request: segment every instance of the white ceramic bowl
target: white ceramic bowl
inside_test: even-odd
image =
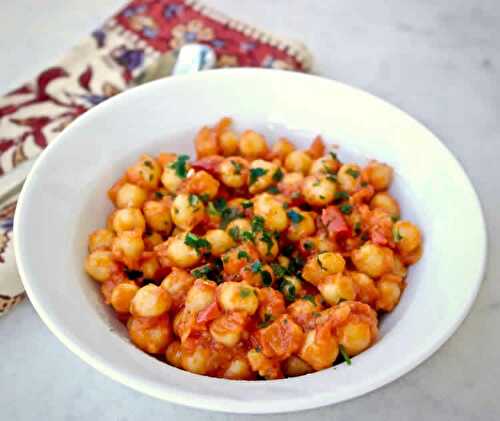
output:
[[[403,112],[375,97],[337,82],[295,73],[264,70],[241,69],[211,71],[157,81],[119,95],[96,107],[71,124],[37,161],[23,189],[16,214],[14,227],[15,247],[20,274],[32,303],[45,323],[62,342],[85,361],[106,375],[143,393],[173,402],[199,408],[231,412],[264,413],[301,410],[338,402],[367,393],[403,375],[431,355],[452,335],[466,315],[480,286],[486,257],[485,225],[476,194],[459,164],[433,134]],[[193,153],[192,139],[200,126],[214,123],[225,114],[234,117],[237,129],[250,128],[262,131],[270,140],[284,134],[303,147],[319,132],[329,141],[341,144],[340,158],[365,161],[370,157],[387,162],[395,168],[396,176],[392,191],[401,203],[403,215],[419,224],[424,236],[424,254],[420,262],[410,269],[407,288],[398,307],[382,321],[379,341],[370,349],[354,358],[351,366],[343,365],[302,377],[263,382],[230,381],[200,376],[174,368],[151,357],[131,345],[123,328],[103,303],[96,284],[87,277],[82,268],[89,232],[104,225],[110,207],[105,191],[141,153],[164,151]]]

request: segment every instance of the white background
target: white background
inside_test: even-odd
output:
[[[500,420],[500,286],[496,277],[500,271],[500,190],[498,186],[500,153],[500,3],[496,0],[393,0],[379,1],[353,0],[205,0],[209,4],[230,15],[285,37],[300,40],[309,47],[315,58],[315,72],[367,90],[392,102],[419,119],[438,135],[463,164],[480,195],[488,224],[490,245],[487,278],[470,315],[454,336],[438,353],[405,377],[369,395],[332,407],[290,415],[266,416],[266,419],[355,420]],[[259,417],[210,413],[176,406],[141,395],[113,382],[86,365],[64,348],[42,323],[26,300],[0,321],[0,418],[7,420],[49,419],[176,420],[212,420],[254,419]],[[39,70],[49,65],[125,3],[117,0],[17,0],[2,2],[0,14],[0,91],[4,92],[30,78]],[[467,220],[455,228],[467,230]],[[436,168],[436,176],[447,177]]]

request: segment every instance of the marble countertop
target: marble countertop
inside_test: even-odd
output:
[[[404,377],[381,389],[360,398],[334,406],[294,414],[269,416],[265,419],[358,420],[362,418],[391,420],[500,420],[499,378],[500,374],[500,290],[495,278],[500,272],[500,192],[497,172],[500,155],[500,4],[497,0],[432,0],[388,0],[383,2],[303,0],[205,0],[210,4],[231,15],[283,36],[303,41],[311,50],[315,59],[315,72],[364,89],[394,103],[426,124],[461,161],[479,193],[487,220],[490,244],[487,275],[471,313],[453,337],[432,357]],[[0,321],[0,418],[7,420],[49,419],[54,420],[137,420],[175,419],[179,421],[209,419],[213,420],[252,419],[257,417],[212,413],[176,406],[141,395],[105,377],[78,359],[49,332],[27,300]],[[0,88],[2,92],[29,78],[39,69],[45,67],[124,3],[118,0],[19,0],[2,3]],[[458,229],[468,229],[466,220]]]

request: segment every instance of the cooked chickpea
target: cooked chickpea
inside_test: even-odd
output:
[[[254,194],[263,191],[267,189],[273,184],[275,177],[276,172],[279,170],[279,166],[271,162],[259,159],[253,161],[250,166],[249,193]]]
[[[272,155],[276,157],[282,161],[285,160],[288,155],[295,150],[295,147],[288,139],[284,138],[280,138],[272,147]]]
[[[338,170],[340,166],[339,162],[331,157],[325,156],[315,160],[312,164],[308,174],[310,175],[327,176],[331,174],[335,174]]]
[[[378,299],[379,294],[374,281],[367,275],[363,273],[359,272],[351,272],[349,274],[356,285],[358,293],[357,299],[364,303],[373,304]]]
[[[288,154],[285,160],[284,165],[288,172],[299,172],[305,175],[308,174],[312,164],[312,160],[310,156],[304,151],[300,150],[295,150]]]
[[[354,300],[356,297],[356,287],[351,277],[348,276],[338,272],[337,274],[328,276],[317,286],[324,300],[331,305],[335,305],[342,300]]]
[[[245,158],[251,160],[262,158],[267,154],[268,148],[266,140],[262,135],[256,132],[251,130],[247,130],[242,133],[240,139],[240,144],[239,146],[241,155]]]
[[[404,254],[408,254],[416,250],[420,246],[421,242],[421,237],[419,229],[412,223],[408,221],[402,220],[395,223],[393,229],[394,237],[396,241],[397,248]]]
[[[368,242],[364,244],[358,249],[356,249],[352,252],[351,259],[357,269],[371,277],[378,277],[392,270],[394,263],[394,256],[392,250]]]
[[[124,231],[130,231],[134,230],[142,233],[145,229],[145,219],[140,209],[130,208],[126,208],[124,209],[120,209],[115,212],[112,218],[112,226],[115,232],[120,233]]]
[[[169,260],[172,265],[182,268],[187,268],[195,266],[199,261],[201,257],[196,250],[185,243],[186,234],[182,233],[174,236],[171,236],[167,242],[161,244],[155,248],[160,256],[165,256]]]
[[[250,364],[251,369],[266,379],[277,379],[283,377],[281,370],[279,362],[274,359],[270,359],[265,356],[260,350],[254,349],[250,349],[247,354],[247,358]]]
[[[393,172],[392,168],[388,165],[382,163],[376,162],[371,162],[366,167],[363,172],[367,180],[375,189],[377,191],[387,190],[391,184],[393,176]]]
[[[304,329],[309,329],[315,326],[315,314],[322,310],[322,307],[320,301],[322,300],[320,296],[314,296],[312,300],[308,298],[309,299],[297,299],[287,307],[287,313]]]
[[[324,176],[309,176],[304,179],[302,189],[302,193],[306,202],[313,206],[325,206],[331,202],[332,202],[335,196],[336,186],[334,182]]]
[[[167,362],[171,365],[178,368],[181,368],[182,357],[182,353],[181,344],[179,341],[173,341],[167,348],[165,357]]]
[[[326,252],[310,256],[304,266],[302,273],[303,278],[314,285],[320,284],[328,275],[332,275],[343,271],[345,267],[345,260],[339,253],[331,252]]]
[[[234,132],[230,131],[225,131],[220,135],[219,140],[219,144],[221,149],[224,156],[232,156],[236,155],[239,151],[239,141],[237,136]]]
[[[85,264],[85,269],[88,274],[95,280],[100,282],[104,282],[110,279],[113,274],[119,269],[113,258],[113,255],[111,251],[103,250],[95,250],[86,257]]]
[[[171,210],[171,217],[176,226],[186,231],[190,230],[203,220],[205,215],[204,209],[205,209],[203,202],[195,195],[191,195],[182,193],[182,194],[177,195],[173,202]]]
[[[158,162],[153,158],[147,155],[143,155],[135,165],[131,167],[127,170],[127,177],[129,181],[145,189],[149,190],[154,189],[158,186],[161,174],[161,168]]]
[[[224,311],[240,311],[251,315],[256,312],[259,304],[256,289],[246,284],[235,282],[225,282],[217,287],[217,296],[218,302]]]
[[[290,298],[292,298],[296,295],[301,292],[303,288],[301,280],[295,276],[284,276],[281,286],[281,290],[285,297],[291,301]]]
[[[165,352],[166,349],[172,338],[172,330],[167,313],[162,316],[153,318],[130,317],[127,324],[130,338],[136,346],[146,352],[153,354],[159,354]]]
[[[100,249],[107,250],[111,249],[113,240],[114,239],[114,235],[112,231],[108,229],[98,229],[92,233],[89,237],[88,244],[88,248],[89,252],[91,252]]]
[[[288,225],[288,219],[287,214],[282,204],[278,201],[269,193],[263,193],[255,197],[254,202],[254,211],[255,215],[263,217],[265,221],[265,228],[271,231],[276,231],[280,232],[286,229]]]
[[[285,365],[284,370],[286,375],[290,377],[294,377],[304,375],[312,372],[313,368],[307,363],[299,357],[292,355],[285,361]]]
[[[161,178],[161,183],[169,193],[175,194],[181,185],[183,181],[183,179],[177,175],[176,169],[169,166],[166,166],[163,171]]]
[[[207,307],[214,302],[216,295],[216,283],[212,281],[209,281],[201,279],[197,279],[194,284],[189,290],[186,297],[185,308],[189,311],[193,313],[199,312]]]
[[[213,339],[217,342],[229,348],[236,346],[240,340],[242,331],[243,329],[242,318],[235,319],[232,314],[223,314],[216,319],[210,324],[209,331]]]
[[[199,171],[187,179],[186,190],[192,194],[201,195],[207,195],[209,199],[213,199],[217,194],[219,187],[220,183],[211,175],[205,171]]]
[[[268,232],[264,232],[258,234],[255,239],[255,244],[260,257],[262,260],[267,262],[275,259],[279,252],[278,244],[276,240],[273,235]]]
[[[284,174],[282,180],[278,184],[278,189],[284,194],[288,197],[293,200],[299,198],[301,194],[302,186],[305,176],[300,172],[290,172]]]
[[[361,171],[360,167],[356,164],[343,164],[340,168],[337,174],[337,180],[340,186],[341,190],[352,193],[359,189],[361,185]]]
[[[284,360],[299,350],[304,340],[304,333],[301,327],[290,318],[287,314],[283,314],[278,319],[274,321],[268,326],[261,329],[259,333],[259,338],[263,353],[268,357],[273,358],[277,358],[280,360]]]
[[[230,222],[226,228],[226,232],[232,232],[236,227],[240,233],[252,231],[251,224],[251,223],[248,219],[242,218],[238,218]]]
[[[278,318],[281,314],[285,313],[285,303],[283,295],[278,291],[273,288],[267,287],[258,290],[259,298],[259,304],[258,313],[259,317],[262,321],[273,320]]]
[[[400,216],[400,211],[399,206],[397,202],[391,195],[386,192],[379,192],[373,196],[370,202],[370,208],[375,209],[380,209],[384,211],[391,216],[396,217]]]
[[[122,261],[129,266],[134,266],[135,264],[141,256],[144,250],[144,242],[141,233],[134,231],[123,231],[118,234],[113,241],[112,251],[115,258]]]
[[[161,202],[155,201],[147,201],[144,205],[143,209],[144,215],[147,225],[151,228],[156,231],[162,232],[168,235],[172,229],[172,221],[170,211],[168,204],[162,201]]]
[[[346,325],[339,328],[338,337],[339,344],[343,346],[346,352],[350,357],[358,354],[370,346],[372,340],[370,327],[367,323],[359,322],[348,322]]]
[[[130,183],[126,183],[121,186],[117,192],[116,197],[115,203],[118,208],[141,208],[147,197],[147,194],[145,190],[138,186]]]
[[[393,272],[394,274],[399,276],[402,278],[406,277],[407,273],[407,269],[406,267],[401,260],[401,259],[398,255],[394,255],[394,263]]]
[[[219,256],[226,252],[229,249],[234,246],[234,242],[231,236],[225,231],[221,229],[214,229],[206,232],[205,239],[210,243],[211,247],[211,253],[215,256]]]
[[[149,232],[151,233],[147,233],[144,235],[144,239],[145,249],[148,250],[152,250],[158,245],[163,242],[163,238],[162,237],[159,233],[155,232]]]
[[[190,273],[181,269],[174,267],[171,273],[165,277],[160,286],[168,292],[172,299],[174,304],[179,305],[184,303],[184,300],[189,290],[194,283],[195,279]]]
[[[209,349],[202,346],[198,346],[193,350],[189,350],[183,349],[182,351],[181,364],[183,369],[196,374],[206,374],[210,368],[209,361],[211,356]]]
[[[310,212],[303,211],[298,208],[294,207],[289,210],[288,215],[291,212],[299,216],[292,220],[287,232],[287,236],[290,241],[298,241],[302,238],[306,237],[313,234],[316,230],[314,219]]]
[[[130,306],[130,311],[134,316],[143,317],[152,317],[159,316],[167,312],[170,308],[172,303],[172,299],[166,290],[153,284],[148,284],[139,289],[132,299]]]
[[[252,245],[248,243],[244,243],[239,246],[229,250],[223,255],[222,260],[224,269],[224,273],[228,275],[238,275],[243,267],[244,267],[250,262],[252,262],[258,259],[259,255],[258,253]]]
[[[203,127],[198,133],[195,139],[195,146],[197,157],[201,158],[214,155],[218,155],[219,149],[216,132],[208,127]]]
[[[223,377],[228,379],[239,380],[248,380],[253,378],[253,374],[247,359],[243,357],[235,357],[230,363],[228,367],[225,371]]]
[[[218,167],[218,172],[220,179],[222,183],[229,187],[234,188],[240,188],[246,185],[248,180],[249,172],[249,166],[248,162],[244,159],[240,157],[228,157],[221,162]]]
[[[128,313],[129,311],[131,302],[134,297],[139,289],[137,285],[131,282],[118,284],[112,291],[110,303],[117,312],[122,313]]]
[[[401,285],[397,276],[395,277],[392,275],[384,275],[377,283],[377,289],[379,293],[379,296],[376,302],[376,306],[377,310],[392,311],[399,301],[402,291]]]
[[[155,278],[157,273],[160,268],[160,266],[157,258],[153,254],[153,256],[146,258],[142,261],[141,268],[140,268],[143,273],[144,278],[150,279],[154,279]]]
[[[299,353],[299,357],[316,370],[321,370],[328,367],[331,367],[338,355],[338,344],[336,339],[330,332],[323,332],[320,335],[318,328],[317,329],[309,331],[306,335],[303,345]]]

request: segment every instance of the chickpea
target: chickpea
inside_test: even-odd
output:
[[[279,170],[279,166],[271,162],[259,159],[253,161],[250,165],[250,170],[249,191],[252,195],[263,191],[269,188],[273,184],[276,172]]]
[[[167,362],[171,365],[178,368],[181,368],[182,354],[181,343],[178,341],[174,341],[170,343],[170,344],[167,348],[165,357]]]
[[[305,175],[308,173],[312,165],[312,160],[310,156],[304,151],[300,150],[295,150],[287,155],[284,165],[288,172],[300,172]]]
[[[239,144],[241,155],[248,160],[254,160],[259,158],[263,158],[267,154],[268,148],[266,140],[263,136],[256,132],[251,130],[246,130],[241,134],[240,141],[240,146]]]
[[[229,187],[234,188],[240,188],[246,185],[248,180],[249,172],[249,166],[248,162],[244,159],[240,157],[228,157],[221,162],[218,167],[217,170],[220,179],[222,183]]]
[[[182,353],[181,364],[183,369],[190,372],[203,375],[207,373],[210,367],[209,362],[211,357],[211,353],[209,349],[200,345],[199,345],[193,350],[187,350],[183,348]]]
[[[291,173],[286,173],[278,184],[278,188],[280,192],[281,192],[292,200],[297,199],[301,196],[301,192],[304,179],[304,175],[300,172],[293,172]]]
[[[157,273],[160,268],[160,266],[157,258],[153,254],[153,256],[147,258],[143,260],[141,266],[141,270],[143,273],[144,278],[150,279],[154,279],[155,278]]]
[[[334,182],[324,176],[309,176],[304,179],[302,190],[302,193],[306,202],[313,206],[325,206],[332,202],[335,196],[336,186]]]
[[[199,171],[195,173],[195,174],[188,178],[186,186],[187,191],[193,194],[200,195],[207,195],[209,199],[213,199],[217,194],[219,187],[220,183],[211,175],[205,171]]]
[[[418,249],[421,243],[421,237],[419,229],[412,223],[408,221],[404,220],[400,220],[394,224],[393,231],[394,237],[398,250],[403,254],[408,254]]]
[[[176,169],[169,166],[166,166],[163,171],[161,178],[161,183],[169,193],[175,194],[181,185],[183,181],[183,179],[177,175]]]
[[[198,133],[195,139],[195,148],[198,159],[205,157],[219,154],[219,149],[216,132],[208,127],[203,127]]]
[[[119,283],[112,291],[110,302],[114,309],[119,313],[128,313],[132,299],[133,299],[139,289],[139,288],[134,282],[127,283]]]
[[[301,292],[303,288],[301,280],[295,276],[285,276],[281,284],[280,289],[284,296],[288,301],[292,301],[297,294]]]
[[[112,231],[108,229],[98,229],[92,233],[89,237],[88,243],[88,247],[89,253],[99,249],[107,250],[111,249],[112,244],[114,237],[114,235]]]
[[[379,192],[374,195],[370,202],[370,209],[380,209],[384,211],[389,215],[395,217],[399,217],[400,213],[399,205],[395,199],[391,195],[386,192]]]
[[[156,189],[158,186],[161,174],[161,168],[159,164],[155,159],[148,155],[142,155],[136,164],[127,170],[127,177],[129,181],[147,190]]]
[[[137,347],[150,354],[157,354],[164,353],[168,345],[172,339],[172,330],[167,313],[162,316],[152,318],[130,317],[127,324],[130,338]]]
[[[95,250],[90,254],[86,257],[85,264],[85,269],[88,274],[95,280],[99,282],[104,282],[110,279],[113,274],[118,270],[118,266],[114,260],[113,255],[110,251],[104,250]]]
[[[255,197],[254,202],[254,214],[263,217],[265,221],[265,228],[271,231],[276,231],[280,232],[286,229],[288,225],[288,218],[282,204],[278,201],[269,193],[263,193]]]
[[[194,325],[195,325],[197,315],[189,311],[185,308],[182,308],[175,316],[173,322],[173,330],[175,334],[181,341],[183,344],[190,335]]]
[[[244,312],[250,315],[254,314],[257,310],[259,302],[256,289],[246,284],[235,282],[225,282],[217,287],[217,297],[220,307],[225,311],[239,311]]]
[[[228,250],[235,245],[233,240],[231,236],[225,231],[221,229],[214,229],[206,232],[205,239],[210,243],[211,247],[211,254],[215,256],[220,256]]]
[[[255,239],[255,242],[257,250],[261,259],[266,262],[269,262],[275,259],[279,252],[279,247],[277,242],[273,235],[266,231],[258,234]]]
[[[342,300],[354,300],[356,297],[356,286],[351,277],[350,277],[341,273],[336,273],[338,274],[328,276],[317,286],[322,296],[328,304],[333,305],[337,304]]]
[[[130,183],[126,183],[121,186],[117,192],[116,197],[115,203],[118,208],[141,208],[147,197],[146,191],[138,186]]]
[[[335,174],[338,170],[340,166],[339,162],[331,157],[327,156],[322,157],[314,160],[309,171],[309,175],[323,176],[327,176],[331,174]]]
[[[393,176],[393,169],[388,165],[382,163],[376,162],[370,162],[364,170],[363,173],[368,182],[374,187],[376,191],[387,190],[390,186]]]
[[[213,339],[217,342],[229,348],[235,347],[241,339],[241,334],[244,327],[245,317],[237,313],[228,313],[222,315],[217,318],[210,324],[209,331]]]
[[[153,232],[145,234],[144,239],[145,249],[148,250],[152,250],[158,245],[163,242],[163,238],[162,237],[159,233],[155,232]]]
[[[356,286],[358,291],[357,300],[371,305],[375,303],[379,296],[379,293],[377,289],[374,281],[367,275],[363,273],[359,272],[351,272],[350,275]]]
[[[186,297],[185,307],[188,312],[197,313],[204,309],[214,302],[216,295],[216,289],[217,285],[215,282],[201,279],[197,279],[194,284],[189,290]]]
[[[234,132],[230,131],[225,131],[220,135],[219,140],[219,144],[221,149],[224,156],[233,156],[238,154],[239,150],[239,141],[237,136]]]
[[[139,289],[133,298],[130,305],[130,311],[132,315],[140,317],[154,317],[159,316],[167,312],[170,308],[172,303],[172,299],[166,290],[153,284],[148,284]]]
[[[339,328],[338,333],[338,342],[342,345],[349,356],[357,355],[369,347],[372,341],[371,330],[369,324],[362,322],[348,322],[347,324]]]
[[[251,223],[248,219],[242,218],[238,218],[230,222],[226,228],[226,232],[231,232],[236,228],[237,228],[239,233],[248,232],[252,232]]]
[[[122,261],[128,266],[135,266],[144,251],[144,242],[141,233],[134,231],[123,231],[118,234],[113,241],[112,251],[115,258]]]
[[[171,210],[171,217],[176,226],[184,230],[189,231],[204,219],[205,213],[205,208],[203,202],[195,195],[190,195],[184,193],[177,195],[173,202]]]
[[[295,147],[288,139],[284,138],[280,138],[272,147],[272,155],[276,157],[281,161],[285,160],[288,155],[295,150]]]
[[[399,302],[402,291],[401,282],[399,277],[392,275],[384,275],[377,283],[377,288],[379,296],[376,302],[376,309],[391,312]]]
[[[337,174],[337,180],[340,186],[341,190],[345,191],[349,193],[353,193],[361,187],[361,171],[360,167],[356,164],[343,164],[340,168]]]
[[[378,277],[386,273],[391,271],[394,265],[394,256],[392,250],[367,242],[360,247],[360,248],[353,251],[351,257],[352,262],[359,271],[364,273],[371,277]]]
[[[143,209],[145,220],[149,227],[156,231],[162,232],[166,234],[170,233],[172,229],[172,221],[168,204],[162,201],[161,202],[155,201],[147,201],[144,205]]]
[[[304,375],[312,372],[313,368],[310,365],[300,358],[294,355],[292,355],[285,361],[285,365],[284,369],[286,376],[292,377]]]
[[[316,230],[314,219],[310,212],[303,211],[300,209],[295,207],[288,210],[288,216],[292,211],[294,215],[300,215],[292,220],[287,232],[287,236],[290,241],[298,241],[302,238],[306,237],[313,234]]]
[[[259,338],[264,355],[271,358],[277,358],[280,360],[284,360],[296,352],[300,349],[304,339],[304,333],[301,327],[292,320],[287,314],[282,315],[268,326],[259,330]]]
[[[307,333],[303,344],[298,356],[317,371],[331,366],[337,358],[338,352],[338,344],[336,339],[329,330],[321,331],[317,328],[308,332]]]
[[[279,362],[274,359],[270,359],[265,356],[260,350],[256,349],[251,349],[247,354],[247,358],[250,364],[252,370],[258,372],[258,374],[268,380],[282,378],[283,376],[280,366]]]
[[[261,288],[258,292],[259,296],[259,305],[258,312],[259,318],[263,321],[274,320],[278,318],[281,314],[285,313],[285,303],[283,295],[271,287]]]
[[[171,297],[175,305],[178,306],[184,303],[184,300],[189,290],[194,283],[195,279],[190,273],[181,269],[173,267],[171,273],[165,277],[160,286],[167,291]]]
[[[287,307],[287,312],[294,320],[297,323],[304,329],[309,329],[315,327],[315,315],[322,310],[321,301],[321,297],[317,295],[313,297],[313,300],[305,299],[304,298],[296,300]]]
[[[254,261],[258,259],[259,255],[258,253],[252,245],[247,243],[245,243],[237,247],[231,249],[223,255],[222,259],[224,268],[224,273],[228,275],[236,275],[240,273],[241,269],[249,263]]]
[[[195,266],[201,258],[195,249],[185,244],[186,233],[171,236],[166,242],[155,247],[155,250],[160,258],[160,263],[162,262],[162,258],[166,258],[170,264],[182,268],[187,268]],[[161,264],[165,266],[169,264]]]
[[[310,256],[304,266],[302,273],[303,278],[314,285],[318,285],[329,275],[333,275],[343,271],[345,267],[345,260],[339,253],[329,252],[326,252]]]
[[[394,255],[394,262],[393,273],[396,275],[400,276],[401,278],[405,278],[407,274],[407,269],[401,260],[401,259],[398,255]]]
[[[228,367],[225,371],[223,375],[224,378],[235,380],[248,380],[253,378],[253,374],[247,359],[243,357],[235,357],[230,363]]]
[[[134,230],[142,233],[145,229],[145,220],[143,215],[140,209],[130,208],[126,208],[115,211],[112,217],[112,226],[115,232],[120,233],[126,231],[130,231]]]

